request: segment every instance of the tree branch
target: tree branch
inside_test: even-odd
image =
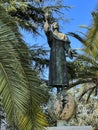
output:
[[[92,79],[80,79],[75,82],[73,83],[70,83],[69,87],[66,89],[68,90],[76,86],[77,85],[85,83],[89,83],[92,82]]]

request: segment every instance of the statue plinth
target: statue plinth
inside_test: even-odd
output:
[[[48,111],[52,119],[56,120],[56,121],[60,120],[64,121],[68,121],[72,116],[74,114],[75,108],[75,101],[72,95],[68,94],[67,94],[63,91],[61,92],[56,94],[52,94],[50,97],[49,101],[48,102],[48,106],[47,104],[48,108]]]
[[[47,130],[92,130],[92,127],[90,126],[62,126],[60,127],[49,127],[45,129]]]

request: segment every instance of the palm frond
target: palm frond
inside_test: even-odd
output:
[[[80,42],[85,43],[85,42],[84,38],[80,37],[78,34],[71,32],[67,33],[71,36],[72,36],[79,40]]]
[[[68,88],[66,89],[68,90],[76,86],[81,85],[85,83],[92,83],[92,79],[83,79],[81,78],[79,79],[74,82],[72,82],[70,83]]]
[[[70,72],[70,76],[71,75],[73,75],[71,80],[73,79],[75,80],[73,82],[71,81],[69,87],[67,89],[73,88],[74,87],[78,85],[82,85],[81,88],[85,88],[82,90],[82,93],[80,97],[80,99],[86,94],[88,93],[88,96],[87,101],[93,92],[94,93],[97,88],[97,85],[98,81],[97,83],[98,75],[98,65],[97,61],[93,60],[92,61],[92,57],[88,57],[85,55],[81,55],[77,57],[74,62],[70,62],[70,68],[73,68],[71,69],[73,70],[69,69],[71,70]],[[88,83],[91,84],[95,85],[90,88],[87,86],[87,85]],[[82,87],[84,86],[81,84],[85,84],[86,86],[86,88]],[[72,72],[72,74],[71,73]]]
[[[97,49],[98,47],[98,43],[97,45],[98,41],[98,12],[96,11],[97,12],[92,12],[92,19],[93,17],[92,25],[89,25],[91,26],[87,28],[86,26],[88,32],[86,34],[84,38],[81,37],[77,34],[73,33],[69,33],[70,35],[76,38],[81,42],[82,42],[84,46],[84,50],[86,53],[87,54],[91,56],[95,59],[97,58],[98,53]]]
[[[1,73],[0,74],[0,93],[3,99],[2,98],[4,109],[7,115],[7,119],[12,122],[9,123],[16,122],[15,119],[17,120],[17,114],[21,115],[20,116],[25,112],[27,104],[27,98],[26,98],[28,93],[27,84],[26,86],[26,81],[23,75],[24,73],[23,69],[22,68],[21,63],[19,61],[17,54],[15,52],[13,46],[8,42],[11,42],[16,39],[15,38],[11,31],[5,26],[6,27],[1,28],[0,33],[0,66]],[[13,119],[13,115],[15,116],[14,121]],[[3,23],[0,20],[0,22],[2,25]],[[6,55],[5,53],[6,51]],[[27,90],[27,94],[26,92]]]
[[[94,86],[89,92],[87,97],[86,102],[88,102],[92,93],[93,93],[96,88],[96,86]]]
[[[29,49],[28,48],[23,42],[21,39],[21,35],[18,33],[18,29],[11,17],[7,15],[1,7],[0,8],[3,10],[0,10],[0,15],[1,13],[0,20],[0,28],[1,26],[0,33],[0,81],[0,94],[2,97],[2,101],[7,120],[9,124],[13,127],[13,129],[17,128],[22,130],[26,129],[30,130],[35,127],[35,128],[39,126],[41,127],[45,122],[45,118],[42,118],[43,114],[40,108],[41,103],[46,100],[46,94],[40,87],[41,81],[39,80],[37,72],[32,68],[32,63]],[[25,123],[29,125],[25,125],[21,125],[22,120],[27,114],[28,118]],[[38,122],[37,119],[42,121]],[[32,117],[35,115],[35,118]]]
[[[57,11],[58,13],[59,9],[63,8],[67,9],[71,9],[73,7],[69,6],[58,5],[56,6],[46,6],[41,9],[45,12],[53,11]]]

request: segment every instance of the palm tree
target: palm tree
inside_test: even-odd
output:
[[[39,33],[40,35],[40,29],[43,29],[43,25],[45,20],[44,15],[47,12],[51,12],[51,23],[60,18],[56,18],[54,19],[52,16],[52,12],[60,13],[60,12],[62,8],[69,9],[72,7],[68,6],[64,6],[64,3],[62,7],[61,2],[60,0],[55,1],[55,0],[51,3],[52,0],[42,0],[44,1],[38,0],[29,0],[29,3],[28,0],[22,1],[23,0],[18,1],[14,0],[6,0],[6,2],[4,1],[0,1],[0,4],[5,11],[13,18],[16,23],[16,25],[22,29],[26,29],[24,30],[31,32],[29,33],[38,34],[34,36],[37,36],[37,38]],[[45,56],[45,53],[47,53],[47,51],[41,47],[38,47],[36,53],[35,50],[35,46],[32,45],[32,49],[30,46],[30,49],[32,54],[32,58],[35,63],[36,63],[37,67],[35,65],[35,68],[39,68],[37,69],[42,71],[42,70],[45,65],[47,66],[49,60],[45,58],[38,57],[39,50],[41,50],[41,52],[40,54]],[[49,4],[50,2],[51,4],[50,3],[50,7]],[[37,56],[35,55],[38,54]],[[57,16],[59,17],[59,15]]]
[[[41,85],[41,81],[39,80],[37,72],[33,70],[32,65],[31,56],[28,48],[21,39],[18,28],[15,23],[14,19],[13,19],[6,13],[4,9],[0,6],[0,95],[2,98],[2,102],[4,110],[8,123],[11,127],[13,129],[20,130],[24,130],[39,129],[43,128],[41,127],[46,124],[44,116],[40,107],[41,103],[46,100],[46,95],[44,91],[39,86]]]
[[[92,59],[87,56],[83,55],[79,55],[81,56],[78,56],[74,62],[70,63],[70,68],[72,68],[68,70],[70,70],[70,76],[71,74],[70,78],[71,82],[70,83],[70,87],[68,89],[72,88],[78,85],[80,85],[80,95],[79,99],[83,98],[81,97],[88,93],[87,100],[88,102],[88,100],[92,93],[93,94],[95,95],[93,96],[97,96],[98,82],[97,80],[98,76],[98,65],[97,61],[93,61]]]
[[[97,68],[98,64],[98,52],[97,50],[98,46],[97,42],[98,44],[98,13],[97,11],[92,13],[93,18],[93,22],[91,26],[89,27],[85,27],[89,30],[88,31],[86,35],[84,34],[85,38],[84,36],[83,38],[77,34],[70,32],[72,33],[68,33],[72,36],[76,38],[82,43],[83,43],[84,47],[83,52],[85,53],[82,55],[78,56],[78,57],[72,64],[76,65],[74,66],[75,70],[73,70],[74,74],[74,79],[76,79],[76,81],[75,82],[71,84],[70,88],[74,86],[79,84],[88,83],[92,84],[91,86],[89,85],[82,85],[84,86],[81,94],[80,98],[85,94],[88,92],[88,95],[87,100],[89,99],[90,95],[94,92],[97,97],[98,91],[98,66]],[[88,87],[89,86],[91,87]]]

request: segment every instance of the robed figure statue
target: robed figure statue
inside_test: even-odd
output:
[[[50,49],[50,54],[49,71],[49,86],[56,87],[58,92],[61,90],[63,90],[63,88],[68,86],[69,85],[68,74],[66,64],[66,53],[72,60],[73,56],[73,51],[70,46],[70,42],[67,36],[68,35],[62,34],[64,33],[59,32],[59,26],[57,22],[55,22],[51,25],[48,20],[49,18],[47,14],[46,13],[45,20],[46,20],[44,26],[44,30],[47,37],[47,39]]]

